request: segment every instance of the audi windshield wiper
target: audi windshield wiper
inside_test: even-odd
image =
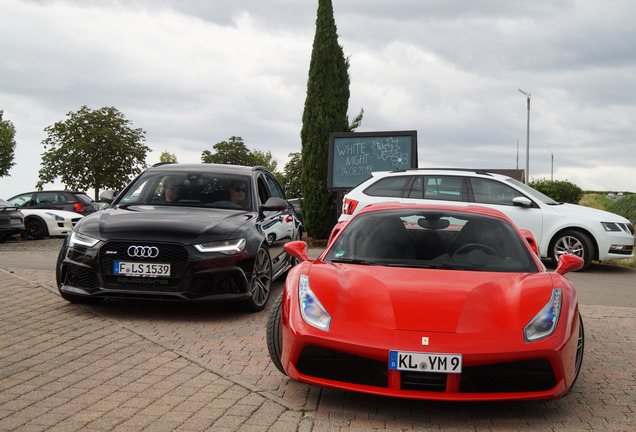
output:
[[[333,258],[330,262],[337,263],[357,264],[364,265],[373,265],[371,266],[377,265],[377,263],[364,260],[356,258]]]

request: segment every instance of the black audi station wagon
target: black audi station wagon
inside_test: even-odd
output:
[[[59,255],[56,270],[58,288],[63,298],[71,302],[92,303],[108,298],[150,299],[192,301],[227,301],[240,302],[250,311],[261,311],[268,301],[272,280],[285,273],[294,263],[282,248],[286,242],[301,239],[303,226],[296,219],[285,236],[269,242],[264,227],[284,214],[288,219],[288,203],[281,188],[273,174],[264,168],[213,164],[157,164],[139,175],[115,199],[113,191],[104,191],[102,199],[113,200],[111,207],[83,218],[65,240]]]

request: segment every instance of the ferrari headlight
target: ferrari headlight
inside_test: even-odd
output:
[[[194,245],[194,246],[199,252],[208,253],[216,252],[228,255],[233,255],[242,253],[245,249],[246,241],[243,237],[242,239],[228,240],[217,242],[213,242]]]
[[[100,240],[87,235],[81,234],[77,232],[73,231],[70,238],[69,242],[69,246],[76,246],[76,245],[88,247],[92,247],[96,245]]]
[[[307,275],[301,275],[299,281],[299,304],[302,317],[305,322],[321,330],[328,331],[330,327],[331,318],[330,316],[312,291],[309,286],[309,280]]]
[[[561,288],[553,290],[550,301],[546,305],[528,324],[524,329],[524,338],[526,342],[532,342],[544,339],[553,334],[556,329],[559,320],[562,304],[562,292]]]

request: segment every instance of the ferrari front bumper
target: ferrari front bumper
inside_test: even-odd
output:
[[[578,316],[571,323],[562,324],[552,337],[542,341],[530,343],[523,342],[523,335],[518,331],[463,334],[451,333],[437,333],[425,335],[421,332],[376,329],[360,334],[360,328],[339,328],[339,332],[322,332],[297,321],[294,329],[283,325],[283,347],[282,364],[292,380],[315,385],[400,398],[468,401],[485,400],[523,400],[556,398],[565,394],[575,377],[574,369],[578,331]],[[462,356],[462,373],[443,373],[418,370],[401,371],[389,369],[389,354],[391,350],[414,352],[458,354]],[[425,339],[429,345],[421,345]]]

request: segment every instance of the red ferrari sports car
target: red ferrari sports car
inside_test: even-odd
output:
[[[270,312],[267,328],[268,349],[272,361],[281,372],[298,382],[386,396],[420,399],[455,400],[520,400],[557,398],[565,394],[575,382],[581,367],[584,347],[584,331],[574,286],[564,275],[581,267],[584,261],[573,255],[561,255],[555,272],[548,272],[539,259],[533,236],[529,231],[519,231],[506,216],[495,210],[474,206],[461,207],[388,204],[371,205],[349,221],[336,226],[326,249],[317,260],[309,260],[306,243],[298,241],[286,244],[286,250],[301,262],[288,273],[284,290]]]

